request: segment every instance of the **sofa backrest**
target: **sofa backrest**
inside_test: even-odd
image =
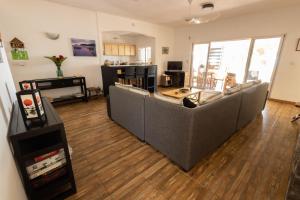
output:
[[[182,166],[182,164],[187,162],[188,137],[189,133],[192,129],[193,118],[192,120],[193,113],[190,109],[177,104],[172,103],[153,97],[148,97],[145,101],[145,141],[170,158],[176,163]]]
[[[136,93],[131,91],[127,88],[122,88],[114,86],[110,86],[109,91],[110,96],[111,118],[120,125],[128,130],[135,135],[144,142],[145,135],[144,132],[145,121],[144,116],[145,110],[144,112],[145,97],[148,95],[139,94],[141,93]]]
[[[268,83],[260,83],[248,88],[242,90],[242,99],[240,109],[239,118],[238,116],[237,130],[241,129],[254,119],[264,108],[265,103],[266,103],[268,92]]]
[[[213,151],[225,142],[236,130],[237,120],[239,113],[239,109],[241,101],[241,92],[237,92],[237,93],[225,96],[211,103],[200,106],[198,108],[192,109],[193,115],[193,129],[189,137],[189,151],[187,155],[189,156],[188,163],[188,168],[190,168],[195,164],[202,158],[209,153]]]

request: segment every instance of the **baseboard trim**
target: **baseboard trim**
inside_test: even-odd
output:
[[[294,105],[297,103],[295,102],[284,100],[276,99],[272,98],[268,98],[269,101],[272,101],[281,103],[285,103]]]

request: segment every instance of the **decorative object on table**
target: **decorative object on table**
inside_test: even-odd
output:
[[[299,37],[296,49],[296,51],[300,51],[300,39]]]
[[[60,34],[56,33],[54,33],[46,32],[45,34],[48,39],[54,40],[58,40],[60,38]]]
[[[71,40],[73,51],[73,55],[76,56],[86,56],[95,57],[97,56],[96,49],[96,42],[95,40],[91,40],[79,39],[71,38]]]
[[[46,117],[42,100],[41,99],[40,91],[38,90],[23,90],[25,91],[20,91],[16,93],[19,105],[24,122],[26,127],[29,128],[36,126],[42,126],[46,121]]]
[[[58,55],[60,56],[56,56],[48,57],[47,56],[44,58],[47,58],[54,62],[57,68],[57,77],[59,78],[63,78],[63,71],[61,69],[62,63],[68,58],[63,56],[64,55]]]
[[[162,47],[162,54],[168,55],[169,53],[169,47]]]
[[[25,46],[23,42],[17,38],[14,38],[14,39],[10,41],[10,43],[12,50],[11,49],[12,59],[15,60],[28,60],[29,58],[28,53],[25,49]]]
[[[94,97],[99,97],[102,93],[101,88],[99,87],[89,87],[88,89],[87,87],[88,96],[89,98]]]
[[[33,80],[27,80],[19,82],[19,85],[21,90],[33,90],[37,89],[36,84],[37,83]]]

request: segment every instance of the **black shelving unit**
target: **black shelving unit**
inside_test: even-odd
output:
[[[15,103],[13,110],[8,133],[8,139],[12,153],[28,199],[33,200],[63,199],[75,193],[76,193],[76,186],[71,163],[70,155],[63,122],[58,115],[49,101],[43,97],[43,101],[47,118],[47,122],[42,127],[38,127],[27,129],[24,124],[18,104]],[[39,177],[31,179],[27,171],[28,162],[37,157],[63,148],[64,156],[66,161],[65,164],[53,172],[50,173],[50,179],[48,182],[36,186]],[[52,174],[55,178],[51,179]],[[55,175],[51,173],[56,173],[56,177]]]
[[[50,90],[62,88],[73,87],[80,87],[81,91],[81,94],[74,96],[75,95],[70,95],[57,98],[55,98],[50,102],[53,103],[58,103],[63,102],[72,101],[80,99],[84,101],[88,101],[86,82],[86,81],[85,77],[79,76],[80,77],[75,76],[73,77],[55,78],[41,79],[37,79],[33,80],[36,82],[38,90]]]

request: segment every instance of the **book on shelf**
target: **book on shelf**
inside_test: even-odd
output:
[[[52,151],[46,154],[44,154],[40,156],[35,157],[34,160],[36,162],[38,162],[48,158],[59,153],[60,150],[56,150]]]
[[[42,175],[46,175],[46,174],[51,172],[65,165],[66,165],[66,158],[62,158],[62,159],[55,162],[50,165],[40,169],[39,170],[34,172],[35,173],[28,174],[30,179],[31,179],[31,180],[36,178]]]
[[[27,165],[26,169],[28,174],[30,174],[34,173],[39,170],[43,168],[45,168],[58,161],[64,158],[65,158],[65,154],[63,149],[59,149],[61,150],[58,150],[48,153],[47,156],[43,156],[47,154],[45,154],[41,156],[39,156],[39,159],[34,158],[33,160],[29,161],[27,161]],[[39,162],[35,162],[36,160],[40,160]],[[45,159],[41,160],[42,156]],[[50,157],[48,156],[51,155]]]
[[[66,167],[62,167],[62,168],[57,169],[52,172],[48,173],[50,174],[43,175],[37,178],[32,180],[31,183],[34,188],[38,188],[45,185],[46,184],[52,181],[54,181],[54,180],[63,176],[67,173],[67,171]]]

